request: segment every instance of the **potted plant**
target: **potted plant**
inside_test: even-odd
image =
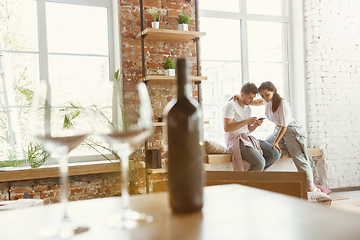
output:
[[[165,76],[175,76],[175,66],[174,62],[171,58],[167,58],[163,63],[163,67],[165,70]]]
[[[188,31],[188,24],[190,24],[190,17],[187,15],[183,13],[184,14],[179,14],[177,19],[176,17],[176,19],[178,23],[178,30],[181,30]]]
[[[152,26],[152,28],[159,29],[159,23],[160,17],[156,9],[154,9],[154,8],[150,10],[150,13],[153,19]]]

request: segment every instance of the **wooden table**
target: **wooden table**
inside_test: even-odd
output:
[[[131,197],[133,208],[153,215],[154,221],[134,230],[118,230],[105,228],[102,221],[106,216],[118,210],[120,202],[118,197],[72,202],[69,205],[70,218],[75,221],[91,227],[89,231],[76,235],[71,239],[125,240],[123,239],[190,240],[194,239],[211,240],[240,239],[249,240],[254,239],[265,240],[269,239],[284,240],[337,240],[360,239],[360,215],[335,210],[316,203],[311,203],[304,200],[280,194],[234,184],[230,185],[214,186],[205,188],[205,203],[202,211],[194,214],[182,215],[175,215],[171,213],[167,193],[149,194]],[[0,211],[0,233],[1,239],[40,239],[35,235],[42,224],[49,224],[59,217],[59,204],[35,207],[23,210]]]

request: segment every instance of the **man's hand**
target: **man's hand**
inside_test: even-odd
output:
[[[258,121],[256,117],[252,117],[250,118],[249,118],[245,121],[247,121],[247,125],[250,126],[254,124]]]
[[[264,120],[265,119],[258,120],[260,119],[257,119],[254,124],[258,127],[261,126]]]

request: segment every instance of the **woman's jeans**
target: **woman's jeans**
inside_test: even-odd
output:
[[[313,173],[312,168],[314,165],[313,161],[310,155],[307,150],[306,145],[306,141],[305,134],[302,129],[301,125],[295,120],[289,124],[285,133],[282,138],[279,142],[279,146],[283,154],[287,154],[289,152],[298,171],[306,173],[307,181],[309,183],[314,183],[313,177]],[[280,126],[276,126],[275,131],[265,140],[271,144],[273,144],[277,137],[281,128]]]

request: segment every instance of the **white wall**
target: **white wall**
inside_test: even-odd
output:
[[[324,157],[316,160],[315,175],[315,182],[322,185],[333,188],[360,186],[360,56],[360,1],[356,0],[304,0],[305,51],[308,109],[308,136],[310,147],[318,147],[324,150]]]

